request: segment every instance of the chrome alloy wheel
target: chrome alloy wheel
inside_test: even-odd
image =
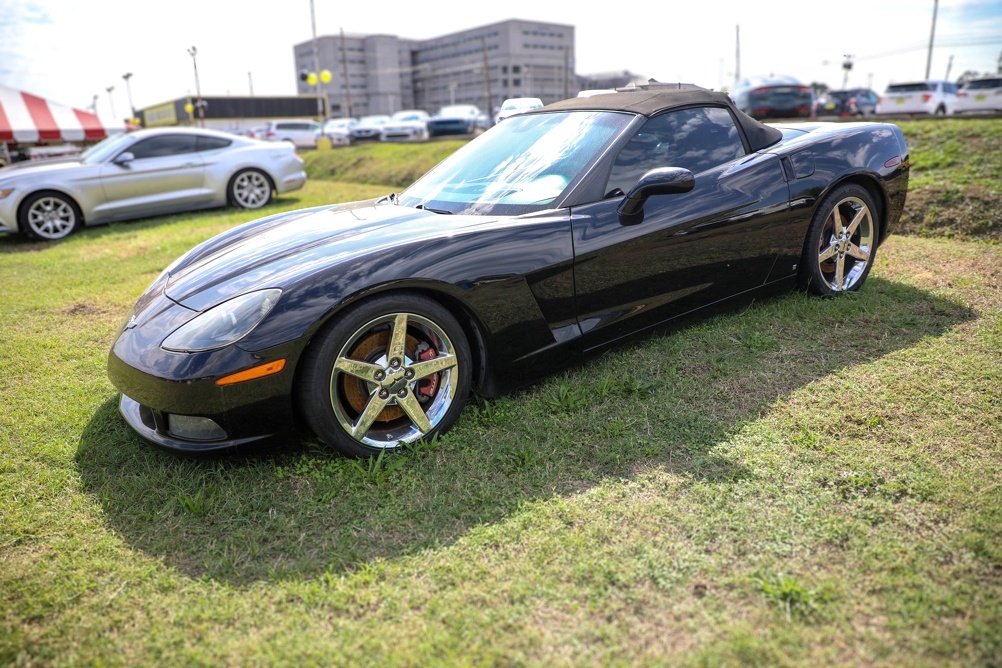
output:
[[[337,355],[330,380],[331,407],[340,426],[356,441],[375,448],[394,448],[403,443],[415,442],[433,430],[443,419],[455,400],[460,375],[459,360],[452,342],[444,330],[429,319],[412,313],[390,313],[370,321],[358,329],[346,342]]]
[[[74,231],[78,223],[76,212],[71,204],[59,196],[44,196],[37,199],[28,206],[25,216],[26,221],[32,233],[39,238],[49,240],[61,239]]]
[[[249,209],[257,209],[268,203],[271,197],[271,185],[267,177],[259,171],[253,170],[246,170],[235,177],[231,187],[231,191],[233,203],[242,208]]]
[[[820,237],[817,261],[820,272],[830,289],[837,293],[853,289],[864,276],[874,249],[876,237],[876,228],[870,208],[862,199],[853,196],[842,199],[833,208],[824,222]]]

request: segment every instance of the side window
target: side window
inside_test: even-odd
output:
[[[733,119],[724,107],[697,107],[670,112],[650,119],[620,152],[611,171],[606,193],[611,194],[617,190],[627,194],[645,172],[657,167],[682,167],[697,174],[745,155],[745,148]]]
[[[196,137],[192,135],[178,134],[172,134],[153,137],[140,141],[129,149],[137,159],[169,156],[187,153],[192,153],[196,151]]]
[[[197,148],[198,152],[216,150],[225,148],[231,145],[232,141],[223,138],[198,136],[197,140]]]

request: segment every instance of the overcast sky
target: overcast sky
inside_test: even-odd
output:
[[[734,80],[738,25],[740,29],[740,70],[743,75],[785,74],[842,87],[844,54],[855,56],[848,86],[870,86],[881,92],[888,82],[925,78],[935,0],[843,0],[827,3],[798,0],[702,0],[635,0],[621,3],[512,0],[428,4],[427,0],[363,2],[314,0],[317,35],[386,34],[422,40],[513,18],[573,25],[575,32],[577,73],[584,74],[624,69],[664,82],[687,82],[722,90]],[[296,95],[293,45],[312,39],[310,0],[203,0],[199,2],[131,3],[102,0],[0,0],[0,82],[77,108],[88,108],[97,94],[97,111],[105,122],[128,115],[129,101],[123,74],[130,72],[131,99],[138,109],[194,93],[194,70],[188,47],[195,46],[202,95],[257,95]],[[966,70],[994,71],[1002,54],[1002,0],[939,0],[930,77],[955,79]]]

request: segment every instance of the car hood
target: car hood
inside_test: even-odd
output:
[[[81,160],[74,158],[62,159],[57,158],[46,160],[20,162],[4,167],[0,171],[0,182],[9,178],[66,172],[80,169],[84,164]]]
[[[462,233],[464,229],[495,224],[501,219],[496,217],[448,215],[393,204],[385,199],[291,212],[253,222],[214,238],[193,249],[168,269],[169,277],[164,293],[171,299],[191,309],[202,311],[228,299],[253,290],[271,288],[291,289],[317,272],[380,250],[401,247]]]

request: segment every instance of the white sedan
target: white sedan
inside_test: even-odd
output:
[[[68,236],[82,226],[230,205],[253,210],[267,205],[272,196],[301,188],[307,180],[303,160],[297,155],[295,147],[285,142],[270,142],[199,128],[156,128],[115,135],[100,142],[76,158],[26,162],[0,168],[0,233],[21,233],[35,240],[56,240]]]
[[[427,123],[430,115],[422,110],[404,110],[394,113],[388,122],[382,126],[380,138],[383,142],[396,141],[423,141],[428,139]]]

